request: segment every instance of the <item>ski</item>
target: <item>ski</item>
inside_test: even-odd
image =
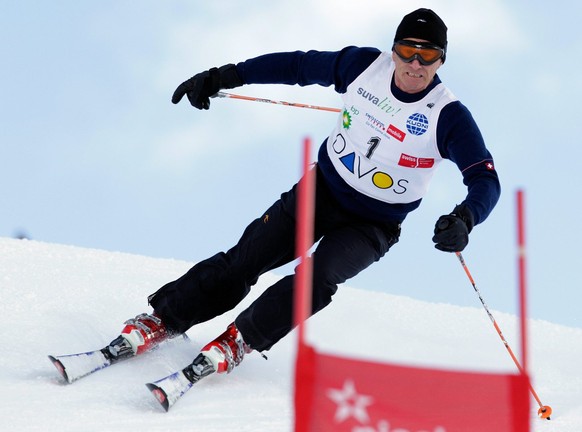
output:
[[[62,377],[70,384],[83,377],[105,368],[112,364],[111,360],[106,357],[102,350],[97,350],[88,352],[61,356],[55,356],[49,355],[48,357]]]
[[[70,384],[82,378],[127,359],[133,358],[136,356],[127,341],[121,336],[119,336],[105,347],[99,350],[80,353],[56,356],[50,355],[48,357],[64,380]],[[181,336],[185,340],[190,340],[185,333]],[[158,348],[159,344],[152,348],[154,349]]]
[[[171,374],[163,378],[152,383],[147,383],[146,386],[150,391],[166,412],[195,384],[203,378],[214,373],[215,369],[212,363],[204,354],[200,353],[191,364],[181,370]]]
[[[125,347],[122,336],[119,336],[107,346],[101,349],[87,352],[57,356],[49,355],[48,357],[62,377],[70,384],[81,378],[108,367],[123,360],[133,357],[133,352],[127,348],[120,350],[119,347]]]

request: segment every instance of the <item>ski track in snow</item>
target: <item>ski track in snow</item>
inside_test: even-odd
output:
[[[47,358],[48,354],[61,355],[101,348],[118,335],[126,319],[149,310],[146,297],[165,283],[180,276],[191,267],[191,263],[31,241],[0,238],[0,292],[2,296],[1,333],[3,353],[0,357],[0,431],[201,431],[208,432],[228,430],[262,432],[291,431],[293,423],[292,384],[296,338],[293,332],[267,353],[267,362],[256,353],[250,354],[231,374],[211,376],[193,387],[168,413],[164,413],[144,385],[179,369],[190,363],[202,346],[222,332],[238,313],[279,276],[265,274],[246,300],[231,312],[188,330],[189,340],[174,340],[162,345],[155,351],[104,370],[70,385],[65,384]],[[341,286],[331,306],[308,321],[308,337],[320,350],[364,359],[419,366],[491,371],[515,371],[515,366],[484,311],[478,304],[473,308],[423,302],[409,298]],[[532,400],[532,430],[536,432],[582,432],[582,330],[537,320],[529,320],[530,370],[534,386],[543,403],[553,407],[552,421],[536,419],[537,404]],[[489,305],[509,344],[518,354],[517,317],[497,312]]]

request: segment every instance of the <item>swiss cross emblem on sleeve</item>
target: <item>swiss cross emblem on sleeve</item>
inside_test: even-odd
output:
[[[494,164],[491,162],[486,162],[485,165],[487,170],[494,170]]]

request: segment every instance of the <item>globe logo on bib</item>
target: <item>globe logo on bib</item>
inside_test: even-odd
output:
[[[406,125],[408,132],[414,135],[419,136],[423,134],[427,131],[428,127],[428,119],[424,114],[420,113],[414,113],[406,120]]]

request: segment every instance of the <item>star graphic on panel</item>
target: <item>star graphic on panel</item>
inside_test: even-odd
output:
[[[354,382],[351,380],[346,380],[342,389],[329,389],[327,392],[327,396],[337,404],[337,409],[335,415],[335,421],[338,423],[342,422],[350,417],[352,417],[361,423],[367,423],[370,419],[365,408],[373,403],[373,397],[358,394],[356,390]]]

